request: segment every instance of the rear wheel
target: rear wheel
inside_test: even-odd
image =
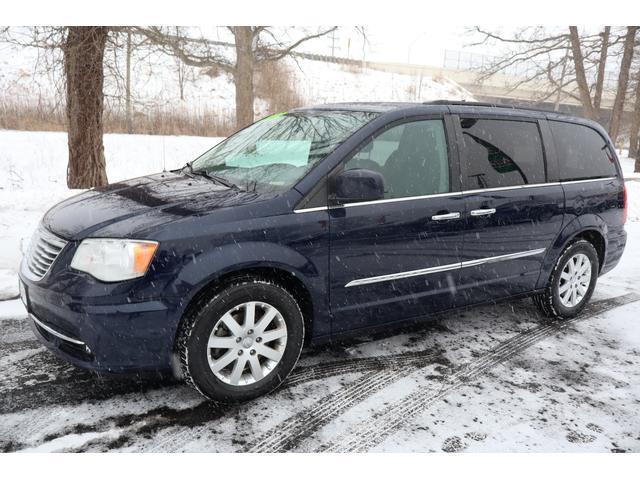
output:
[[[596,284],[599,268],[599,261],[597,253],[593,245],[585,240],[577,240],[568,246],[560,256],[552,273],[545,291],[534,296],[534,302],[545,315],[554,318],[570,318],[577,315],[585,306],[591,297]]]
[[[188,383],[209,399],[229,403],[249,400],[269,392],[280,385],[296,364],[302,348],[304,337],[304,319],[296,301],[289,292],[277,285],[261,280],[246,279],[231,283],[222,291],[196,308],[184,321],[178,337],[178,349],[183,374]]]

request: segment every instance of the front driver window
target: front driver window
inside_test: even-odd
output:
[[[358,169],[369,169],[380,173],[384,176],[385,199],[419,196],[449,192],[449,169],[446,140],[442,120],[422,120],[397,125],[386,130],[374,138],[356,153],[345,165],[345,170]]]

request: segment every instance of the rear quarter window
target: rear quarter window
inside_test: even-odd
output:
[[[466,178],[463,180],[467,189],[480,189],[544,183],[546,179],[545,164],[542,143],[537,123],[532,121],[523,121],[477,118],[462,118],[460,122],[462,135],[461,156]]]
[[[590,179],[617,176],[617,171],[614,154],[609,145],[601,135],[593,129],[583,125],[554,121],[550,121],[558,158],[560,180],[565,181]]]

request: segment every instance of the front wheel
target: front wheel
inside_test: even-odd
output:
[[[272,283],[255,279],[243,279],[232,283],[219,293],[195,309],[184,321],[179,334],[177,347],[181,362],[182,372],[187,382],[208,398],[220,402],[231,403],[249,400],[265,394],[279,386],[296,364],[302,348],[304,339],[304,320],[298,304],[288,291]]]
[[[591,243],[585,240],[577,240],[566,248],[558,260],[551,275],[545,291],[534,296],[534,301],[543,314],[550,317],[563,319],[573,317],[579,314],[590,299],[596,284],[599,270],[599,261],[597,252]]]

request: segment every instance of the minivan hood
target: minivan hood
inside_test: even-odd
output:
[[[201,176],[188,176],[179,172],[165,172],[123,181],[87,191],[63,201],[51,208],[44,216],[43,223],[49,230],[67,239],[77,239],[86,237],[106,226],[127,220],[126,225],[120,229],[123,236],[144,228],[176,218],[205,213],[217,208],[244,204],[274,196],[228,188]]]

